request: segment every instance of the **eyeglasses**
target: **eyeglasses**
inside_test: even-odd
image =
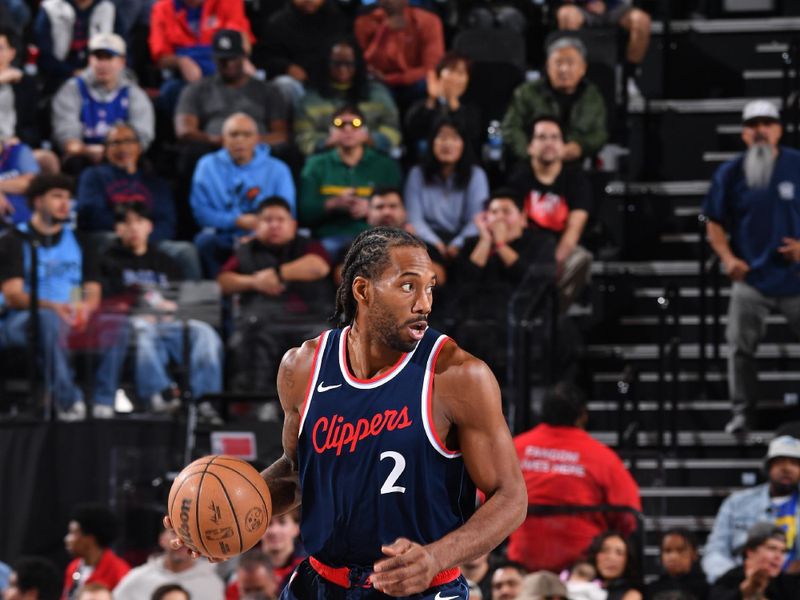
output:
[[[344,128],[347,124],[356,129],[357,129],[363,126],[363,120],[357,117],[351,120],[347,120],[337,117],[333,119],[332,124],[335,128],[339,129]]]
[[[124,138],[117,140],[109,140],[105,142],[108,147],[116,147],[126,145],[138,144],[138,140],[135,138]]]

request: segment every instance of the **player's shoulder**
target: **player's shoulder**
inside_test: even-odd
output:
[[[451,382],[467,389],[475,385],[484,385],[488,383],[496,383],[495,377],[486,363],[460,347],[452,338],[448,338],[442,347],[435,366],[435,374],[438,383]]]
[[[313,366],[314,358],[321,349],[326,332],[321,332],[320,334],[310,339],[305,340],[301,345],[292,348],[285,352],[281,362],[281,368],[287,367],[295,369],[305,369],[310,371]]]
[[[323,334],[313,338],[305,341],[299,346],[289,349],[284,355],[281,361],[278,374],[278,390],[282,400],[290,404],[303,401],[305,386],[313,371],[314,359],[322,343]]]

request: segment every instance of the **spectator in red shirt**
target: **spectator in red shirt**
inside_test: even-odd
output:
[[[408,6],[408,0],[378,0],[379,7],[367,14],[357,17],[354,26],[355,36],[363,51],[365,59],[372,74],[392,89],[402,112],[414,100],[424,97],[426,89],[425,80],[428,71],[434,70],[444,51],[444,38],[442,24],[438,16],[423,9]]]
[[[152,9],[149,39],[150,50],[153,61],[159,68],[175,71],[179,77],[166,81],[161,90],[160,108],[171,114],[183,84],[200,80],[203,76],[213,74],[215,70],[211,47],[215,33],[222,29],[231,29],[243,32],[249,44],[255,40],[244,10],[244,0],[157,0]],[[252,65],[247,61],[249,73],[254,71]]]
[[[76,508],[68,525],[68,531],[64,539],[65,546],[69,554],[74,557],[66,569],[62,600],[72,600],[76,597],[81,587],[89,583],[100,583],[113,590],[130,569],[129,564],[116,555],[109,547],[117,532],[116,518],[109,509],[98,505],[83,505]]]
[[[528,505],[558,506],[565,504],[585,506],[606,505],[628,506],[641,511],[638,486],[615,453],[605,445],[595,440],[584,430],[588,415],[582,393],[571,385],[561,383],[549,392],[542,405],[542,422],[533,429],[516,437],[514,442],[528,491]],[[556,572],[569,566],[582,555],[595,536],[612,527],[629,534],[635,527],[635,521],[628,515],[603,514],[599,512],[570,515],[530,515],[518,530],[511,534],[508,555],[510,559],[521,562],[531,571],[544,569]],[[540,542],[544,539],[550,540],[546,545]]]

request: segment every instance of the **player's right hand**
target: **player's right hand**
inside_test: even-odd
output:
[[[169,516],[164,516],[163,523],[164,527],[171,533],[173,537],[170,541],[170,545],[173,549],[177,550],[184,547],[192,558],[195,559],[203,557],[208,559],[208,561],[214,563],[219,562],[223,562],[222,560],[208,557],[197,551],[186,546],[181,538],[177,534],[172,524]]]

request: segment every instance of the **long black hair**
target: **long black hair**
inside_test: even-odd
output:
[[[330,66],[332,50],[336,45],[347,45],[353,49],[355,64],[355,70],[352,82],[345,96],[345,101],[349,104],[356,104],[367,99],[369,95],[369,86],[367,69],[360,46],[352,36],[338,36],[329,44],[325,53],[320,56],[320,61],[313,75],[312,87],[317,90],[323,98],[331,98],[338,95],[338,92],[334,89],[330,74]]]
[[[415,247],[426,249],[425,244],[416,237],[402,229],[381,226],[366,230],[357,236],[350,247],[345,257],[342,269],[342,281],[337,291],[335,311],[331,319],[337,327],[344,327],[352,323],[356,315],[357,304],[352,291],[353,281],[358,275],[371,280],[382,273],[390,263],[390,249],[397,247]]]
[[[435,138],[443,127],[452,127],[463,140],[463,151],[455,166],[455,186],[459,189],[465,189],[469,183],[472,172],[472,167],[475,163],[473,152],[464,126],[461,120],[444,114],[436,120],[430,133],[426,150],[422,158],[421,166],[424,179],[427,184],[431,184],[442,178],[442,163],[436,158],[433,147]]]
[[[597,556],[606,540],[613,537],[619,537],[623,542],[626,549],[626,558],[625,567],[623,572],[619,579],[626,582],[636,589],[642,588],[642,581],[637,557],[633,543],[630,539],[618,531],[612,530],[607,530],[594,538],[586,553],[588,561],[597,569]],[[602,575],[598,569],[598,576],[602,579],[604,579]]]

